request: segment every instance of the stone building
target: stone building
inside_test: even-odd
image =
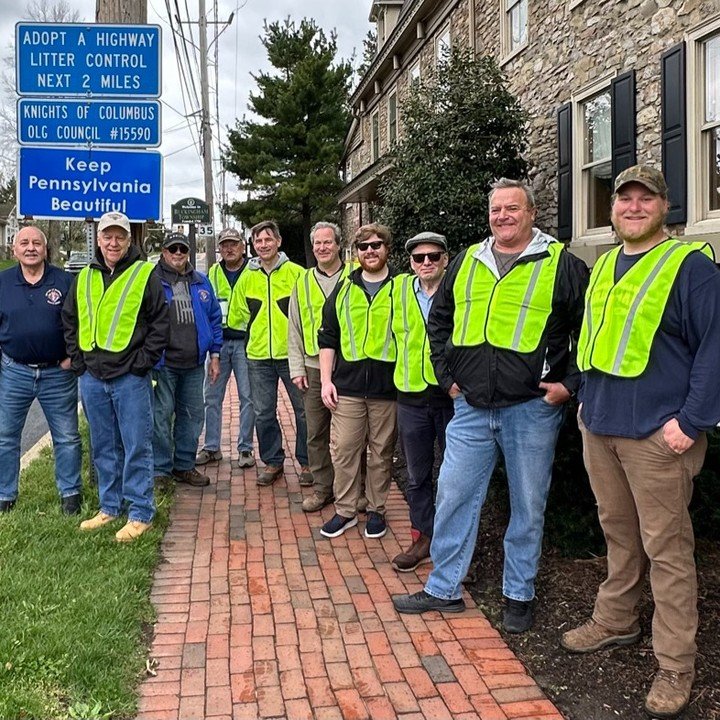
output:
[[[386,152],[401,131],[402,102],[409,84],[442,56],[442,47],[463,45],[494,56],[508,77],[509,86],[529,114],[529,172],[538,197],[538,226],[571,243],[572,249],[590,263],[613,242],[608,210],[614,175],[636,161],[662,167],[671,189],[671,211],[668,221],[676,232],[711,242],[720,257],[720,0],[447,0],[373,0],[370,15],[378,30],[378,54],[351,97],[354,119],[346,139],[344,166],[346,184],[339,197],[347,231],[371,220],[378,181],[387,167]]]

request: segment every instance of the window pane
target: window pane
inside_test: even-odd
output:
[[[374,162],[379,156],[379,120],[377,112],[372,118],[372,158]]]
[[[586,164],[611,158],[611,119],[610,108],[611,104],[609,91],[590,100],[584,104],[584,163]]]
[[[588,189],[588,213],[587,217],[589,229],[604,227],[609,225],[610,202],[612,191],[612,171],[611,162],[606,162],[591,168],[587,171]]]
[[[510,40],[510,51],[524,44],[527,40],[527,0],[520,0],[509,9]]]
[[[391,144],[396,141],[397,137],[397,101],[395,95],[391,95],[389,99],[389,105],[388,109],[389,117],[389,140]]]
[[[706,84],[705,101],[705,122],[715,122],[720,120],[720,36],[716,36],[705,43],[705,55],[704,60]]]
[[[709,199],[708,210],[713,211],[720,210],[720,127],[716,127],[706,133],[707,141],[705,145],[708,149],[708,179]]]

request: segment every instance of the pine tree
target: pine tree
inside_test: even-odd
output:
[[[224,167],[238,177],[240,190],[249,192],[247,201],[236,201],[228,210],[248,225],[271,217],[278,221],[285,240],[302,235],[308,265],[314,261],[308,235],[314,221],[337,217],[336,195],[342,186],[338,170],[344,137],[349,121],[347,97],[352,70],[350,63],[336,60],[337,46],[335,32],[326,35],[312,20],[304,19],[298,25],[289,18],[282,22],[265,23],[263,42],[273,71],[253,75],[259,90],[250,96],[249,107],[253,113],[252,120],[243,116],[229,132],[227,148],[223,156]]]

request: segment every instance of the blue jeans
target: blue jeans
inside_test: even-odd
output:
[[[282,466],[286,455],[283,449],[281,429],[277,417],[278,380],[282,381],[290,398],[293,407],[296,423],[295,456],[301,466],[308,466],[306,421],[302,393],[291,381],[287,359],[281,360],[248,360],[248,367],[254,406],[256,414],[256,427],[260,456],[265,465]]]
[[[43,368],[30,368],[3,355],[0,372],[0,500],[11,501],[17,499],[19,478],[21,437],[31,403],[37,398],[48,423],[53,443],[55,459],[55,481],[61,497],[68,497],[81,492],[81,441],[78,429],[78,410],[77,380],[74,374],[59,367]]]
[[[155,515],[152,442],[153,424],[153,405],[150,375],[139,377],[129,373],[107,381],[99,380],[86,371],[80,378],[79,384],[90,431],[94,465],[97,470],[101,512],[115,516],[121,515],[126,504],[128,520],[150,523]]]
[[[183,471],[194,469],[200,434],[202,430],[204,416],[203,409],[203,385],[205,374],[204,364],[191,369],[176,369],[165,366],[152,372],[152,376],[156,383],[154,391],[154,426],[153,437],[154,471],[155,475],[169,475],[173,469]]]
[[[253,447],[253,436],[255,425],[255,413],[251,393],[244,339],[230,339],[224,338],[220,355],[220,376],[212,385],[206,377],[204,390],[205,396],[205,433],[204,448],[213,452],[221,449],[222,406],[231,372],[234,374],[240,403],[240,430],[237,446],[239,452],[251,451]]]
[[[480,515],[490,479],[500,451],[504,456],[509,488],[511,516],[504,540],[503,596],[514,600],[529,601],[535,597],[534,583],[541,551],[545,508],[550,485],[555,447],[564,412],[563,406],[550,406],[542,397],[504,408],[486,409],[470,406],[462,396],[455,399],[455,413],[447,428],[445,453],[439,476],[434,531],[431,547],[431,555],[434,565],[425,588],[430,595],[446,599],[461,598],[461,583],[470,565],[477,537]]]
[[[397,425],[400,442],[407,465],[408,480],[406,491],[411,527],[432,538],[435,512],[435,501],[432,477],[435,460],[435,443],[437,439],[440,453],[444,453],[446,441],[446,428],[453,415],[453,406],[417,406],[398,402],[397,407]]]

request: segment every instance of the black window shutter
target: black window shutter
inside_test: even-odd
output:
[[[667,218],[667,224],[677,224],[687,222],[687,125],[685,83],[685,42],[680,42],[661,55],[661,70],[662,86],[661,90],[662,128],[661,138],[662,150],[662,168],[669,190],[670,211]]]
[[[636,164],[636,108],[635,73],[633,69],[616,77],[611,84],[611,131],[612,153],[612,173],[613,181],[618,174],[629,167]]]
[[[558,159],[558,222],[557,239],[562,240],[570,240],[572,236],[572,110],[571,103],[567,103],[558,108],[557,115]]]

